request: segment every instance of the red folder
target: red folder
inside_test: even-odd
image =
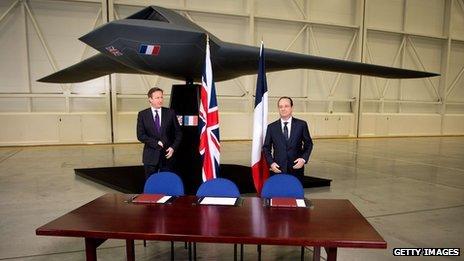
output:
[[[134,203],[157,203],[161,198],[165,196],[166,195],[158,194],[141,194],[132,199],[133,204]]]
[[[297,207],[297,203],[295,198],[276,197],[272,198],[271,197],[270,204],[273,207]]]

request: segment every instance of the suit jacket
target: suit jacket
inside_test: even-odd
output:
[[[284,173],[304,173],[304,168],[297,170],[293,169],[294,161],[298,158],[303,158],[307,163],[313,146],[313,144],[309,132],[308,126],[305,121],[292,117],[290,133],[290,137],[288,141],[284,137],[281,125],[281,120],[279,119],[268,125],[265,140],[263,146],[263,151],[267,162],[270,166],[274,162],[280,166],[280,170]]]
[[[148,108],[139,112],[137,119],[137,137],[140,142],[144,143],[143,156],[143,163],[150,165],[157,165],[164,162],[167,162],[165,156],[167,148],[172,147],[174,150],[174,156],[178,148],[182,137],[181,129],[174,110],[163,107],[161,109],[161,123],[160,134],[155,129],[154,117],[151,108]],[[164,146],[163,148],[158,145],[158,141],[162,142]]]

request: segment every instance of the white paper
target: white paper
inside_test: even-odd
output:
[[[202,201],[199,203],[202,205],[235,205],[237,198],[223,197],[204,197]]]
[[[306,207],[306,205],[304,199],[296,199],[296,203],[298,207]]]
[[[164,196],[158,200],[157,203],[164,203],[168,201],[172,196]]]

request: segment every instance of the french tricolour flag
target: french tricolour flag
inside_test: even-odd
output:
[[[260,194],[264,182],[269,176],[269,167],[263,154],[262,148],[266,134],[268,114],[268,97],[267,84],[265,70],[265,64],[264,45],[262,41],[260,50],[259,65],[258,76],[257,80],[255,102],[253,124],[253,134],[252,147],[251,164],[253,180],[257,193]]]
[[[139,52],[140,54],[151,55],[155,56],[159,54],[160,49],[160,45],[150,45],[142,44],[139,49]]]
[[[184,120],[183,125],[186,126],[198,126],[198,116],[196,115],[186,115],[188,116],[184,116]]]

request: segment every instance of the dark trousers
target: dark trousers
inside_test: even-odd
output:
[[[145,180],[146,180],[153,174],[164,171],[169,171],[173,172],[174,160],[174,158],[169,159],[171,160],[161,159],[160,158],[160,163],[156,165],[144,164],[145,174]]]
[[[160,170],[159,165],[152,165],[144,164],[145,174],[145,180],[147,180],[151,175],[159,172]]]

